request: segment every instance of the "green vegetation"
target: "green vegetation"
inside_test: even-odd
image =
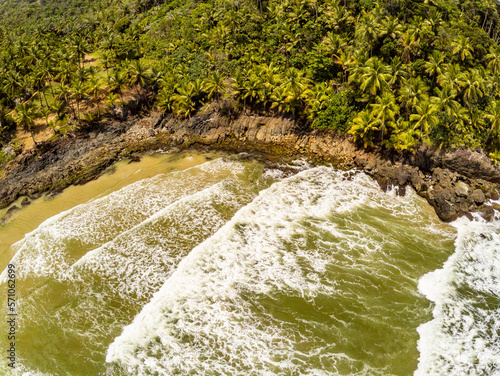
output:
[[[35,118],[43,119],[48,126],[68,123],[74,126],[93,123],[103,116],[113,116],[120,104],[133,98],[145,108],[154,106],[185,118],[204,108],[218,108],[225,112],[248,112],[297,118],[314,127],[352,134],[355,140],[367,146],[379,145],[404,151],[424,142],[444,147],[481,147],[497,159],[500,148],[500,29],[499,5],[493,0],[383,0],[376,2],[361,0],[347,1],[339,0],[218,0],[196,1],[124,0],[117,2],[76,0],[65,2],[50,0],[35,2],[18,0],[0,4],[0,120],[4,137],[13,124],[31,131]]]

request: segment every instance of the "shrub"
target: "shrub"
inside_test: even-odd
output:
[[[350,105],[346,95],[344,92],[338,92],[330,97],[326,110],[320,113],[312,125],[313,128],[326,129],[333,130],[341,134],[346,134],[349,129],[349,124],[355,114],[354,107]]]

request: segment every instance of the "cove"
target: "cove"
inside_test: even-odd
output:
[[[460,314],[451,320],[446,315],[455,303],[453,288],[456,281],[467,281],[468,293],[482,285],[483,297],[491,305],[479,307],[485,316],[476,320],[481,328],[495,320],[495,291],[491,284],[497,270],[477,267],[482,284],[475,284],[466,275],[457,279],[456,266],[484,265],[476,245],[490,249],[491,258],[496,259],[497,224],[463,219],[452,225],[441,222],[427,202],[410,189],[401,197],[393,189],[384,193],[373,179],[358,171],[340,171],[328,166],[313,167],[302,161],[270,167],[246,155],[166,155],[145,157],[136,164],[119,163],[112,173],[84,186],[72,187],[50,201],[33,202],[0,230],[17,242],[4,251],[3,262],[16,264],[18,285],[19,337],[16,343],[20,373],[80,375],[96,374],[123,375],[175,374],[280,375],[391,375],[436,374],[440,366],[457,367],[455,359],[464,353],[445,349],[451,328],[460,327]],[[478,353],[473,344],[469,351],[479,359],[468,374],[494,366],[494,359]],[[33,228],[15,227],[28,209],[43,211]],[[495,338],[470,327],[469,335],[476,336],[495,356]],[[456,307],[461,312],[471,312],[467,301],[461,300]],[[461,332],[455,330],[455,340],[460,340]]]

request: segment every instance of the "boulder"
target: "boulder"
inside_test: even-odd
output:
[[[471,196],[474,202],[478,205],[482,205],[486,200],[486,198],[482,190],[481,189],[478,189],[474,190]]]
[[[460,181],[455,184],[455,194],[460,197],[467,197],[469,193],[470,189],[469,185],[462,181]]]

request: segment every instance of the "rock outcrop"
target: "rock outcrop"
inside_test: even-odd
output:
[[[129,157],[141,152],[163,148],[182,149],[196,147],[205,147],[237,151],[255,151],[270,158],[290,158],[304,156],[318,163],[331,163],[342,169],[357,168],[376,178],[382,188],[398,185],[401,193],[409,185],[432,205],[442,220],[450,221],[473,212],[481,212],[485,218],[493,217],[493,208],[488,203],[490,199],[498,199],[498,189],[500,182],[500,167],[492,164],[488,157],[478,151],[458,150],[452,153],[423,146],[414,153],[403,155],[378,149],[369,151],[358,147],[349,137],[341,137],[325,130],[310,130],[292,119],[242,115],[234,119],[225,117],[214,112],[184,120],[158,113],[151,113],[148,117],[131,119],[121,122],[103,122],[100,127],[57,139],[32,152],[28,152],[17,156],[0,179],[0,207],[6,207],[20,196],[34,197],[47,191],[56,193],[71,184],[82,184],[100,175],[111,164],[122,157]]]

